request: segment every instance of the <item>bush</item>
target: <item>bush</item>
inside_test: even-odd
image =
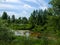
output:
[[[14,38],[13,34],[9,29],[2,27],[0,27],[0,42],[2,40],[4,42],[11,42]]]
[[[19,24],[21,25],[15,24],[13,24],[9,27],[15,30],[30,30],[32,27],[32,25],[28,24],[21,24],[23,25]]]

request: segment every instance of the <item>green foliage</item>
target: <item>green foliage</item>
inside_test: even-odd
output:
[[[23,17],[22,20],[22,24],[27,24],[28,22],[27,18],[25,17]]]
[[[59,15],[60,15],[60,0],[51,0],[50,3],[52,6],[56,16],[56,14]]]
[[[20,16],[17,20],[16,18],[16,23],[18,24],[22,24],[22,20]]]
[[[10,17],[9,15],[7,21],[9,24],[11,22]]]
[[[8,29],[6,27],[4,28],[5,27],[0,27],[0,41],[6,42],[4,41],[8,42],[12,42],[10,41],[14,40],[13,32],[12,32]]]
[[[11,24],[10,28],[14,29],[15,30],[29,30],[33,27],[32,26],[31,24],[19,24],[21,25],[15,24]]]
[[[45,25],[47,19],[48,11],[46,10],[42,11],[44,10],[34,10],[29,19],[29,22],[33,25],[41,25],[41,26]],[[45,13],[46,13],[46,14],[45,15]]]
[[[15,21],[15,15],[12,15],[12,23],[16,22]]]
[[[8,16],[6,12],[3,12],[2,17],[2,19],[7,19]]]

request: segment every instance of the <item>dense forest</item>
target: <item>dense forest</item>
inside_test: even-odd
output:
[[[19,44],[24,45],[60,45],[60,3],[59,5],[60,1],[60,0],[52,0],[48,3],[52,6],[50,7],[49,8],[44,10],[40,9],[38,10],[34,10],[31,14],[29,18],[23,17],[16,18],[15,15],[12,15],[12,17],[8,16],[10,15],[6,13],[8,12],[3,12],[2,16],[0,18],[0,45],[21,45]],[[28,30],[34,32],[40,33],[39,37],[36,38],[38,39],[31,38],[29,37],[28,39],[25,37],[18,36],[18,37],[13,34],[15,33],[11,32],[11,30]]]

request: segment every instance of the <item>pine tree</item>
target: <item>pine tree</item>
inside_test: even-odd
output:
[[[2,17],[2,19],[7,19],[8,16],[6,12],[3,12]]]

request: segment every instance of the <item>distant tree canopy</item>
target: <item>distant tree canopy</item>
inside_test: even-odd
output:
[[[28,22],[27,18],[25,17],[22,18],[22,23],[25,24],[29,23]]]
[[[12,15],[12,21],[14,24],[15,20],[15,15]]]
[[[7,19],[8,17],[7,13],[5,12],[3,12],[2,17],[2,19]]]
[[[48,11],[46,10],[42,11],[44,10],[34,10],[29,19],[29,20],[32,24],[39,25],[44,25],[46,21],[48,13]]]

